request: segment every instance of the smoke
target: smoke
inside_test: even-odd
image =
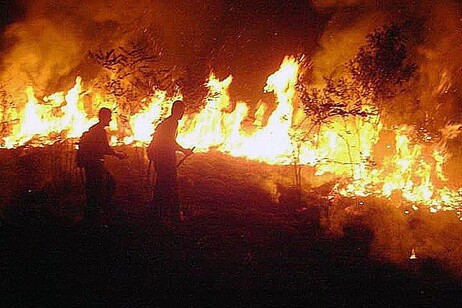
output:
[[[332,74],[341,74],[345,69],[345,64],[355,56],[361,46],[365,44],[365,36],[373,30],[377,26],[383,24],[385,18],[383,13],[379,11],[374,11],[368,14],[363,15],[359,14],[355,11],[342,11],[332,17],[321,37],[319,43],[320,47],[313,56],[313,79],[315,84],[323,84],[323,78]]]
[[[322,84],[324,76],[343,73],[345,62],[351,59],[365,42],[365,37],[375,29],[392,22],[404,25],[410,57],[419,67],[418,78],[412,86],[412,91],[399,99],[397,109],[406,110],[405,105],[417,101],[418,109],[404,115],[395,122],[420,121],[431,117],[439,128],[449,122],[460,122],[462,81],[462,5],[455,1],[446,0],[436,6],[434,1],[420,1],[316,0],[297,3],[293,1],[230,1],[212,0],[140,1],[118,0],[25,0],[10,7],[21,7],[18,14],[9,13],[1,18],[3,32],[0,81],[6,85],[9,92],[19,98],[27,85],[33,85],[39,96],[63,89],[62,84],[72,83],[77,75],[85,71],[88,51],[115,48],[144,37],[152,37],[152,44],[159,44],[163,52],[165,66],[177,66],[205,78],[208,69],[213,69],[223,76],[234,74],[235,93],[250,97],[254,93],[260,94],[267,76],[276,69],[285,54],[305,53],[313,59],[313,84]],[[436,226],[437,221],[427,217],[419,217],[419,224],[409,222],[400,209],[389,213],[377,206],[372,213],[365,215],[375,234],[373,246],[377,252],[381,250],[396,251],[397,255],[391,257],[397,260],[414,248],[436,256],[444,251],[445,228],[449,223]],[[441,234],[437,246],[432,244],[431,236],[421,235],[430,229]],[[271,191],[275,190],[276,183],[259,181]],[[390,229],[399,221],[399,232],[391,235]],[[348,218],[342,217],[335,220],[342,228]],[[460,243],[459,239],[454,235],[454,243]],[[462,253],[457,249],[458,261]]]
[[[333,8],[337,9],[340,8],[342,9],[348,7],[362,5],[368,4],[372,4],[376,3],[376,1],[366,0],[312,0],[312,2],[313,6],[320,10],[333,9]]]
[[[24,1],[25,13],[23,18],[5,28],[3,38],[8,44],[2,60],[2,69],[1,80],[8,84],[10,92],[20,93],[26,85],[33,85],[36,90],[46,93],[57,89],[59,83],[72,82],[76,77],[70,73],[80,69],[85,61],[89,50],[106,50],[120,46],[136,40],[143,36],[153,37],[152,44],[158,44],[163,51],[166,65],[186,65],[196,62],[202,51],[208,43],[207,30],[221,13],[220,1],[176,1],[170,2],[134,1],[116,1],[66,0],[58,2],[41,0],[39,1]]]
[[[442,124],[449,122],[461,120],[460,115],[462,110],[460,106],[462,79],[462,46],[459,44],[462,39],[462,5],[454,2],[447,2],[446,5],[438,6],[432,9],[426,24],[424,36],[425,40],[422,45],[418,47],[417,52],[418,53],[421,76],[419,88],[422,109],[429,113]]]
[[[449,122],[460,121],[460,90],[462,74],[460,68],[462,64],[462,56],[460,42],[462,38],[462,4],[452,1],[445,1],[444,5],[435,6],[431,1],[406,1],[402,2],[392,1],[371,2],[367,1],[313,1],[313,4],[319,12],[329,12],[331,16],[319,40],[319,48],[312,57],[313,69],[313,85],[322,85],[324,76],[335,75],[340,75],[346,71],[345,65],[358,52],[360,47],[366,44],[365,37],[375,29],[393,23],[397,23],[402,27],[410,60],[418,65],[418,75],[415,81],[408,85],[407,93],[398,98],[394,104],[401,107],[402,116],[396,119],[394,124],[405,123],[415,124],[433,118],[435,128],[441,128]]]
[[[462,118],[461,98],[462,74],[462,3],[454,1],[445,1],[436,5],[430,1],[406,1],[399,3],[392,1],[380,1],[372,3],[365,1],[312,1],[318,12],[330,15],[329,19],[319,40],[319,47],[312,57],[312,82],[314,86],[323,86],[323,77],[331,75],[341,76],[346,70],[345,64],[358,52],[360,47],[366,44],[365,37],[375,29],[391,23],[397,23],[403,28],[409,59],[418,65],[417,77],[406,86],[406,93],[399,95],[392,103],[399,116],[389,119],[389,124],[412,124],[419,129],[427,124],[435,131],[440,130],[449,123],[460,123]],[[329,227],[340,234],[345,235],[351,227],[366,230],[363,234],[373,234],[369,254],[375,258],[408,264],[410,253],[414,248],[418,258],[428,258],[442,261],[444,265],[461,274],[459,261],[461,252],[457,244],[460,240],[458,234],[450,231],[460,228],[457,217],[453,212],[439,213],[436,219],[427,209],[416,212],[412,210],[406,211],[398,200],[383,200],[367,199],[363,202],[341,199],[332,208]],[[454,151],[450,164],[445,164],[445,174],[450,173],[452,184],[460,180],[452,175],[456,174],[461,162],[460,146],[460,137],[456,138],[448,152]]]
[[[435,6],[429,1],[399,1],[337,0],[300,3],[292,1],[282,4],[275,1],[255,1],[251,3],[218,0],[194,1],[179,0],[175,1],[77,0],[65,0],[57,2],[48,0],[22,0],[8,5],[20,13],[3,16],[3,24],[18,19],[4,28],[2,44],[3,48],[1,80],[8,85],[13,93],[22,93],[25,85],[32,84],[37,91],[50,92],[58,89],[64,83],[73,83],[76,74],[84,72],[86,57],[89,50],[105,50],[123,45],[150,36],[152,44],[160,45],[163,52],[163,66],[179,67],[189,72],[191,78],[199,75],[197,79],[205,78],[209,70],[215,70],[222,79],[229,74],[236,75],[230,93],[260,99],[252,95],[259,95],[268,75],[276,69],[285,54],[305,53],[313,58],[313,77],[315,84],[322,83],[323,77],[343,70],[345,65],[365,42],[365,36],[374,29],[390,22],[406,23],[411,51],[421,69],[421,95],[415,99],[420,100],[424,109],[430,110],[434,103],[435,96],[443,96],[446,102],[440,104],[441,114],[448,114],[458,97],[461,74],[459,70],[460,60],[460,4],[447,0],[444,5]]]
[[[178,1],[74,0],[53,1],[49,0],[24,0],[15,4],[23,7],[15,22],[5,27],[3,32],[0,80],[15,97],[23,96],[26,85],[33,85],[38,97],[68,88],[77,75],[84,75],[84,82],[96,75],[97,66],[89,67],[88,51],[108,50],[139,40],[148,40],[150,44],[159,45],[163,58],[161,64],[166,67],[176,67],[185,72],[184,80],[193,81],[186,92],[202,86],[210,70],[214,70],[221,79],[232,73],[235,77],[229,93],[235,101],[244,98],[251,103],[262,99],[262,89],[269,74],[275,71],[284,55],[304,53],[313,60],[312,79],[314,85],[321,85],[325,76],[344,73],[346,64],[366,42],[365,37],[375,29],[394,22],[403,25],[410,58],[419,66],[418,77],[406,92],[393,103],[401,113],[400,118],[394,118],[395,123],[417,124],[432,117],[437,130],[450,122],[459,121],[462,55],[460,44],[461,38],[461,3],[445,0],[445,5],[434,7],[430,1],[316,1],[301,3],[290,1],[284,4],[274,1],[253,1],[249,2],[213,0]]]
[[[0,79],[18,85],[15,90],[25,82],[45,91],[51,92],[60,88],[57,83],[72,83],[76,75],[85,71],[85,58],[89,50],[108,50],[145,37],[152,37],[152,43],[160,45],[163,52],[162,66],[175,67],[187,72],[186,79],[198,80],[195,84],[202,85],[212,69],[221,79],[231,74],[235,76],[231,91],[235,94],[258,100],[268,75],[277,69],[285,55],[297,53],[310,53],[315,49],[317,37],[324,25],[325,16],[316,14],[308,2],[253,1],[193,0],[160,1],[92,0],[64,0],[59,2],[48,0],[17,0],[23,6],[24,15],[5,28],[3,41],[9,40],[8,46],[2,56],[2,72]],[[29,50],[30,56],[38,60],[45,55],[40,53],[41,49],[28,47],[50,44],[48,33],[53,33],[52,43],[57,43],[62,52],[54,51],[51,64],[46,56],[38,73],[34,62],[26,61],[18,50]],[[31,77],[19,70],[19,66],[24,71],[34,72]],[[12,68],[10,63],[19,63]],[[39,31],[40,35],[34,36]]]
[[[15,24],[7,29],[4,36],[8,40],[14,40],[15,43],[3,61],[3,68],[2,80],[6,80],[6,85],[12,93],[20,93],[26,85],[33,85],[36,90],[41,90],[46,91],[49,84],[66,76],[80,63],[83,50],[82,44],[72,32],[67,32],[63,33],[62,29],[55,24],[45,19],[38,19],[34,20]]]

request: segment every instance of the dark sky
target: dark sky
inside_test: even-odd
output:
[[[13,22],[18,18],[24,14],[24,9],[19,3],[14,0],[0,0],[0,29],[2,29],[8,24]]]
[[[312,53],[316,48],[317,42],[324,26],[324,20],[321,15],[317,14],[307,1],[235,1],[227,1],[226,13],[216,26],[222,28],[216,32],[217,48],[213,49],[213,65],[219,75],[233,74],[236,81],[243,80],[247,82],[239,84],[246,93],[260,93],[268,76],[277,69],[285,55],[301,53]]]

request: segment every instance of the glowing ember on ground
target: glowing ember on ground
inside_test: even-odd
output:
[[[415,249],[412,249],[410,258],[408,259],[412,260],[417,259],[415,252]]]

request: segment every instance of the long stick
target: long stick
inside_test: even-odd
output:
[[[185,159],[189,157],[191,155],[183,157],[177,164],[176,167],[177,169],[185,160]],[[194,147],[190,150],[193,151],[194,151],[195,147]]]

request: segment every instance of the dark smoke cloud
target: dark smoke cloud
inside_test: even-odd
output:
[[[0,31],[2,31],[5,26],[19,19],[23,16],[25,12],[23,7],[18,3],[14,1],[6,0],[0,0]]]

